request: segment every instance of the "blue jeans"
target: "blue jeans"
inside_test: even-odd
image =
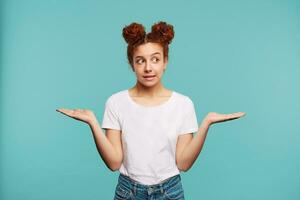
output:
[[[116,185],[114,200],[170,200],[184,200],[184,191],[182,186],[180,174],[178,174],[165,180],[161,183],[152,185],[145,185],[131,179],[131,178],[120,173],[117,186]]]

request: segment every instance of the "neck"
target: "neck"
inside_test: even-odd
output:
[[[135,86],[131,89],[133,89],[136,96],[149,97],[164,96],[163,94],[165,93],[166,89],[162,84],[161,82],[157,84],[156,85],[151,87],[147,87],[143,85],[138,82],[137,82]]]

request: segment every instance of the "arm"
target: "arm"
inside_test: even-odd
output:
[[[121,139],[121,130],[107,129],[106,131],[106,135],[104,135],[95,115],[92,111],[84,109],[69,109],[61,108],[55,110],[65,115],[70,117],[88,124],[92,131],[94,139],[98,152],[108,168],[112,171],[116,171],[120,166],[122,162],[123,157]]]
[[[176,157],[176,161],[178,168],[182,171],[186,171],[191,168],[191,167],[197,158],[202,149],[203,145],[205,141],[206,137],[210,125],[205,119],[201,124],[195,136],[191,134],[185,134],[181,136],[179,136],[178,143],[179,144],[184,144],[182,145],[178,145],[177,148]]]
[[[115,171],[119,169],[120,165],[122,162],[123,156],[121,146],[120,135],[121,135],[119,130],[108,129],[106,132],[106,136],[104,135],[102,130],[97,120],[94,120],[89,123],[97,149],[101,157],[106,165],[111,171]]]
[[[186,134],[179,136],[179,137],[176,149],[176,163],[178,167],[181,171],[186,171],[191,168],[194,162],[197,158],[203,146],[209,128],[212,124],[237,119],[245,115],[247,113],[242,112],[238,112],[229,114],[221,114],[214,112],[209,112],[202,122],[198,130],[197,134],[193,138],[192,134]]]

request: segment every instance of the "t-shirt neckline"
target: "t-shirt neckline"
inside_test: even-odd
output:
[[[175,92],[173,89],[170,97],[169,97],[167,101],[163,102],[162,104],[151,106],[145,106],[134,101],[131,97],[129,91],[129,89],[126,89],[125,92],[127,97],[132,104],[138,107],[145,109],[154,109],[161,108],[168,105],[172,100],[174,98]]]

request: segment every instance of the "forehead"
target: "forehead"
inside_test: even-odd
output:
[[[157,43],[153,43],[150,42],[140,45],[137,47],[136,48],[134,52],[134,56],[151,56],[151,54],[158,52],[162,55],[163,53],[163,49],[161,45]]]

